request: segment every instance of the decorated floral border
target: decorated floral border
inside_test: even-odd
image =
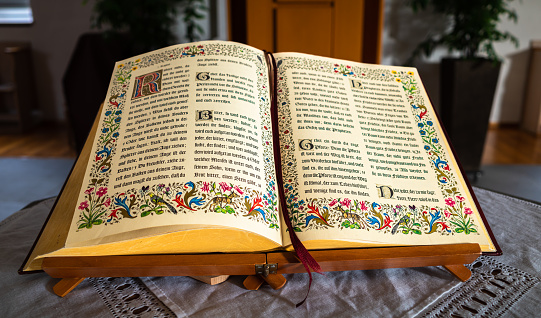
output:
[[[366,68],[355,65],[335,64],[327,61],[298,57],[286,57],[278,60],[278,100],[280,123],[280,141],[287,206],[295,231],[302,232],[317,229],[333,228],[372,231],[384,233],[408,235],[448,235],[477,233],[477,228],[472,217],[472,210],[467,205],[464,195],[459,192],[457,183],[449,165],[432,117],[421,94],[413,72],[396,71],[385,68],[378,69]],[[409,102],[411,111],[415,118],[419,134],[423,141],[425,150],[430,160],[431,167],[436,173],[438,185],[445,198],[445,206],[413,205],[406,206],[352,199],[347,197],[335,198],[324,198],[301,200],[298,193],[299,179],[294,152],[296,146],[292,133],[291,98],[286,84],[285,73],[290,68],[321,72],[363,79],[401,83],[405,96]]]
[[[177,46],[150,54],[119,64],[114,72],[107,101],[104,107],[104,119],[101,123],[96,140],[96,151],[91,159],[89,184],[84,187],[84,198],[78,203],[77,210],[79,214],[77,224],[78,231],[100,226],[110,226],[130,219],[155,217],[169,213],[176,215],[190,213],[220,213],[237,217],[246,217],[265,224],[270,228],[279,229],[276,189],[276,185],[274,181],[275,169],[273,162],[267,158],[272,158],[272,137],[268,127],[272,126],[268,113],[270,102],[267,97],[268,85],[267,67],[259,53],[246,47],[224,43],[202,43],[185,46]],[[125,189],[121,192],[111,193],[107,185],[111,174],[111,163],[117,152],[120,125],[127,96],[127,92],[133,71],[150,67],[160,63],[186,58],[191,58],[204,55],[229,56],[242,58],[254,62],[257,66],[258,103],[262,120],[261,126],[264,156],[264,175],[267,189],[260,191],[226,182],[209,182],[190,180],[185,182],[153,183],[148,182],[137,188]]]

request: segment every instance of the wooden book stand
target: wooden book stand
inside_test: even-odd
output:
[[[43,270],[52,277],[62,279],[52,288],[58,296],[65,296],[87,277],[134,277],[157,276],[196,276],[219,275],[248,275],[244,282],[246,289],[256,290],[265,282],[275,289],[282,288],[287,281],[282,274],[306,272],[304,267],[293,252],[271,252],[251,254],[219,254],[171,255],[112,256],[72,257],[52,257],[43,259]],[[479,244],[450,244],[452,245],[373,248],[311,251],[312,256],[318,261],[323,271],[337,271],[436,266],[443,266],[461,280],[466,281],[471,277],[471,271],[463,265],[471,263],[481,255]]]

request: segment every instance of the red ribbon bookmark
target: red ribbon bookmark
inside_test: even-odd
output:
[[[266,51],[265,54],[267,61],[271,63],[272,67],[270,74],[272,86],[271,111],[273,138],[274,157],[276,174],[281,210],[282,215],[287,226],[291,242],[297,256],[303,265],[309,275],[309,281],[308,290],[304,299],[295,306],[298,307],[304,304],[309,294],[313,278],[312,279],[311,269],[315,272],[324,275],[321,270],[320,266],[305,247],[297,236],[293,228],[287,208],[287,203],[285,198],[285,194],[283,190],[283,184],[281,160],[280,153],[280,142],[278,133],[279,129],[278,122],[277,91],[277,71],[276,62],[272,54]]]

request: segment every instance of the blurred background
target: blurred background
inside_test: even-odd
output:
[[[311,1],[269,0],[113,0],[57,1],[0,0],[0,181],[0,221],[35,200],[57,195],[83,143],[106,92],[115,61],[171,44],[202,40],[232,40],[275,52],[294,51],[370,63],[393,65],[412,65],[418,68],[431,100],[442,119],[470,180],[473,185],[535,201],[541,201],[541,89],[537,78],[541,72],[541,2],[536,0],[507,1],[503,0],[484,1],[480,8],[474,1],[402,0],[315,0]],[[463,66],[448,57],[460,61],[467,57],[474,64]],[[486,90],[488,95],[478,95]]]

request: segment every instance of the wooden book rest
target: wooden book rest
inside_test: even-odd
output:
[[[306,271],[293,252],[271,252],[252,254],[222,254],[111,256],[65,257],[52,257],[43,259],[43,270],[52,277],[62,279],[53,288],[55,293],[60,296],[65,296],[87,277],[134,277],[157,276],[197,276],[220,275],[248,275],[244,282],[246,289],[256,290],[265,282],[275,289],[282,288],[287,281],[282,274],[301,273]],[[461,280],[466,281],[471,277],[471,271],[463,265],[471,263],[481,255],[479,244],[451,244],[434,246],[395,247],[310,251],[321,266],[323,271],[367,270],[374,269],[439,266],[443,266]]]

